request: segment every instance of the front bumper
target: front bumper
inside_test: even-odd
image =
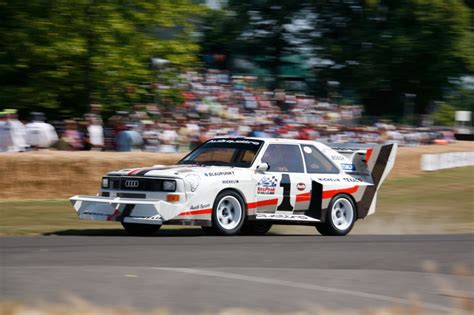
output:
[[[172,219],[181,213],[184,208],[183,203],[172,203],[161,200],[150,200],[123,198],[118,197],[114,198],[91,196],[74,196],[69,199],[81,219],[89,220],[108,221],[122,221],[128,223],[153,224],[159,225],[166,221]]]

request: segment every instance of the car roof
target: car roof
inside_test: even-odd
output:
[[[266,143],[280,143],[299,144],[303,144],[322,145],[322,143],[316,141],[306,140],[291,139],[283,138],[272,138],[252,137],[230,137],[226,136],[228,137],[217,137],[214,139],[231,139],[252,140],[256,140],[263,141]]]

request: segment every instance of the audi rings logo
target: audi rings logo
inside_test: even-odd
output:
[[[139,186],[139,181],[137,180],[126,180],[125,183],[125,187],[130,188],[138,188]]]

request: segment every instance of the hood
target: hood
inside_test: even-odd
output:
[[[241,170],[243,169],[227,166],[209,166],[187,165],[156,165],[152,167],[129,169],[125,169],[108,173],[109,176],[142,176],[165,177],[174,177],[183,178],[190,174],[195,174],[200,175],[203,177],[225,176],[234,175],[237,170]]]

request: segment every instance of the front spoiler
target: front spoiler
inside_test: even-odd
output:
[[[108,221],[122,221],[128,223],[153,224],[160,225],[165,221],[172,219],[178,215],[183,211],[183,205],[178,203],[176,204],[170,203],[163,200],[153,200],[133,199],[116,197],[116,198],[92,196],[74,196],[69,199],[81,219],[89,220]]]

